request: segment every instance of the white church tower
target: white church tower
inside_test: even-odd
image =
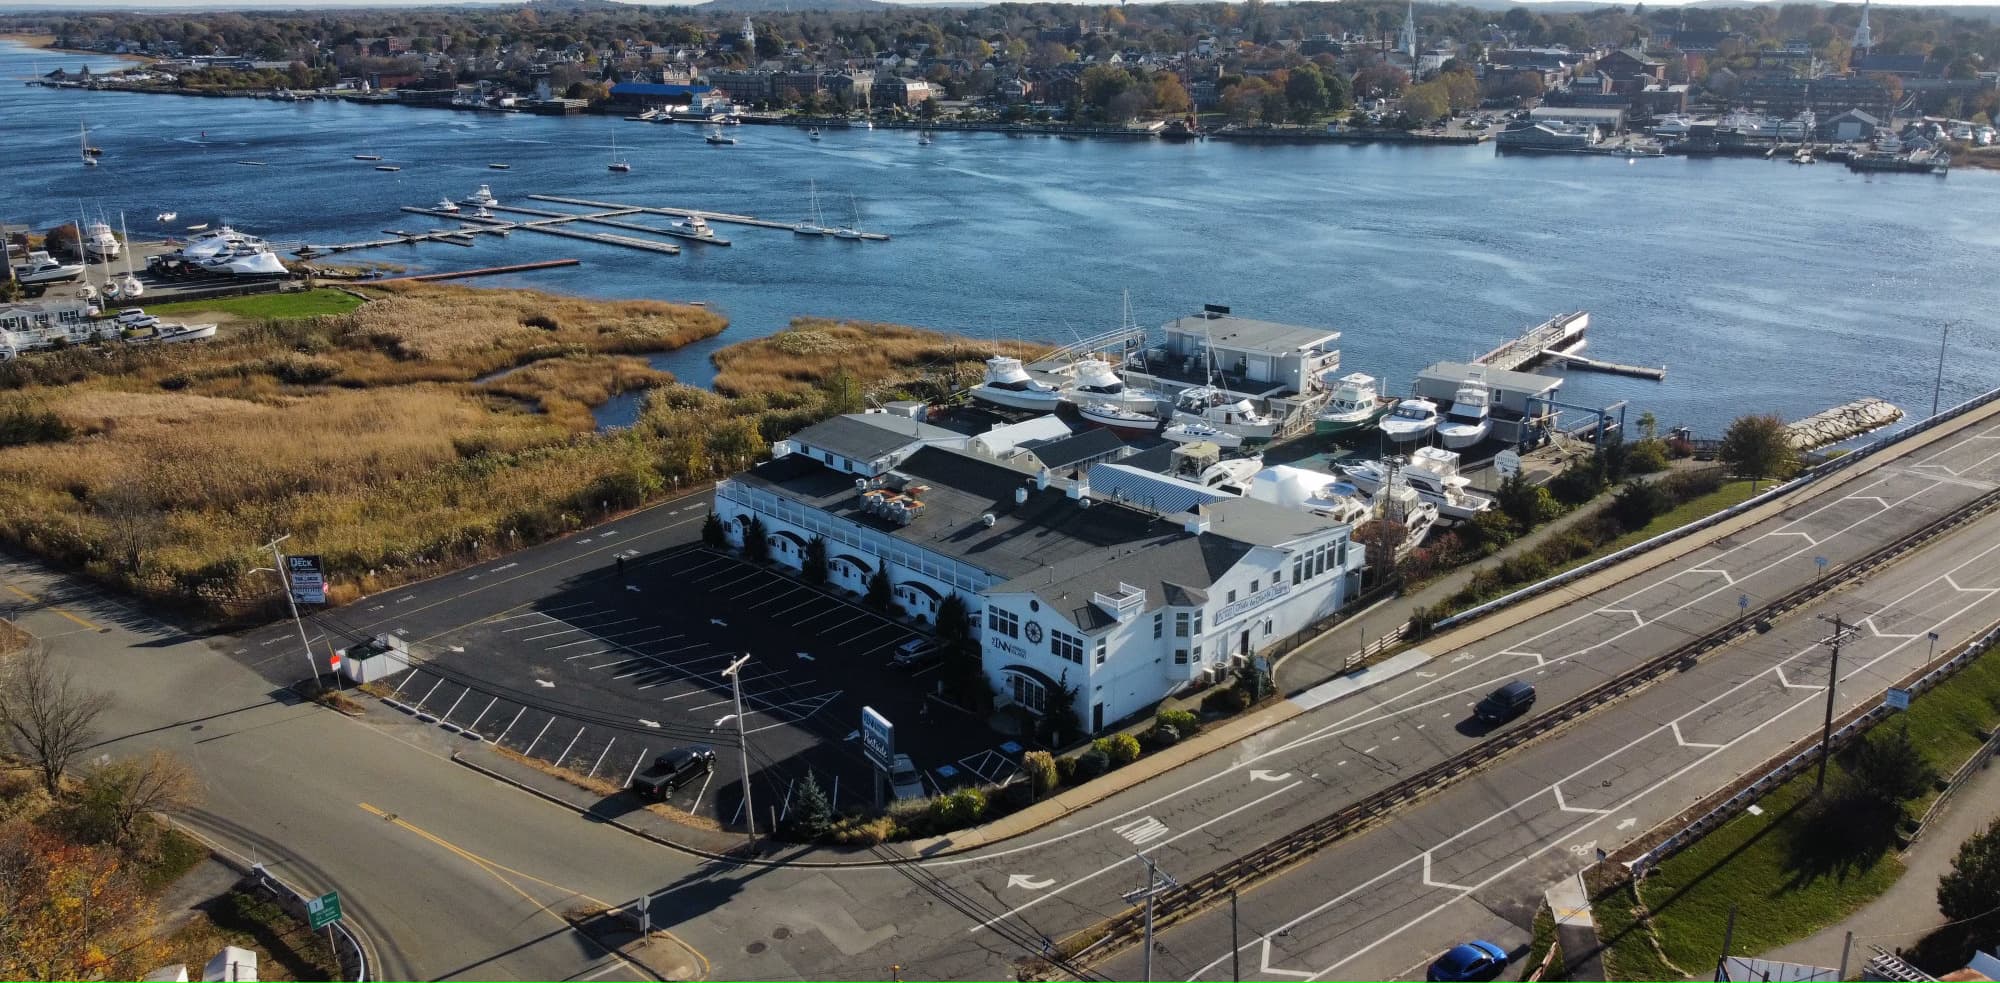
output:
[[[1402,26],[1398,42],[1398,48],[1410,58],[1412,66],[1415,66],[1418,53],[1418,45],[1416,27],[1414,20],[1414,4],[1413,0],[1406,9],[1406,18]]]
[[[1865,56],[1872,47],[1872,31],[1870,23],[1870,5],[1868,0],[1864,0],[1863,8],[1855,30],[1851,47],[1854,52]]]

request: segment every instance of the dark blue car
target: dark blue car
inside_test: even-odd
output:
[[[1427,975],[1428,981],[1491,981],[1503,971],[1509,960],[1508,954],[1493,943],[1481,940],[1455,945],[1432,964]]]

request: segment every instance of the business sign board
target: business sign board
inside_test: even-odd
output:
[[[879,768],[885,771],[890,769],[894,756],[894,728],[892,723],[871,708],[863,706],[862,711],[862,739],[866,756]]]
[[[288,555],[285,559],[289,587],[296,603],[305,604],[327,604],[321,557],[317,555]]]
[[[1885,701],[1886,705],[1893,709],[1900,710],[1907,710],[1910,705],[1912,695],[1908,689],[1892,688],[1887,691]]]

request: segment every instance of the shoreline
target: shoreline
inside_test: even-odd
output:
[[[0,43],[12,43],[36,50],[62,54],[74,54],[119,60],[141,65],[150,63],[152,59],[140,55],[108,53],[86,49],[64,48],[56,46],[57,36],[48,34],[0,33]]]

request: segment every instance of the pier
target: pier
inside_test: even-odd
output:
[[[370,283],[401,282],[433,282],[532,271],[580,265],[580,260],[573,258],[556,259],[448,272],[410,275],[381,278],[365,282]]]
[[[1545,357],[1571,367],[1607,373],[1654,380],[1663,380],[1666,374],[1666,366],[1654,367],[1638,366],[1602,361],[1585,356],[1575,351],[1550,351],[1543,352]]]
[[[698,216],[710,223],[723,223],[795,231],[801,223],[786,223],[737,214],[658,206],[639,206],[552,195],[531,194],[524,197],[534,200],[591,208],[680,217]],[[890,236],[882,233],[860,232],[859,238],[871,241],[888,241]]]
[[[1589,324],[1589,312],[1579,311],[1556,316],[1473,360],[1473,364],[1504,371],[1519,371],[1544,361],[1553,361],[1575,368],[1656,380],[1663,380],[1667,369],[1628,365],[1595,359],[1580,354]]]
[[[483,218],[417,206],[402,206],[402,211],[470,223],[478,223],[478,227],[455,230],[462,234],[487,233],[503,234],[518,230],[529,231],[677,256],[681,249],[676,245],[609,233],[587,232],[559,227],[583,217],[556,212],[557,217],[547,217],[515,222],[492,218]],[[655,231],[642,226],[633,227],[643,231]]]

